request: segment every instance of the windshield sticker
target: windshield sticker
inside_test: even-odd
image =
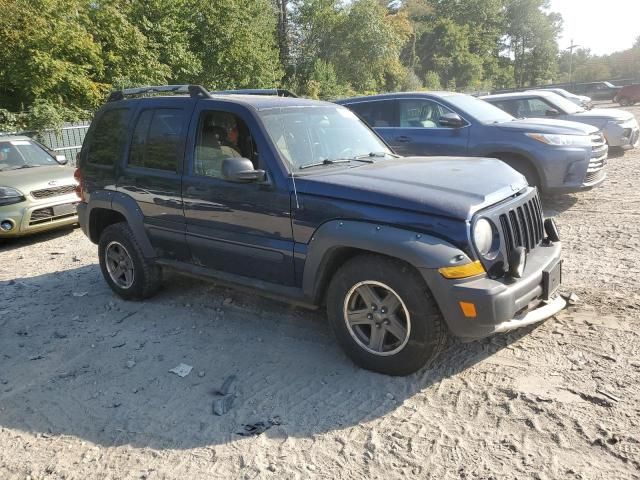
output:
[[[10,141],[10,144],[16,146],[26,145],[30,145],[30,142],[25,140],[13,140],[15,141]]]

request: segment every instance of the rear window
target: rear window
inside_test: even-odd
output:
[[[92,126],[88,141],[89,143],[87,157],[87,162],[92,164],[101,165],[113,166],[121,157],[126,138],[126,127],[128,113],[128,109],[115,109],[104,112]]]
[[[397,102],[394,100],[386,100],[382,101],[362,102],[345,105],[354,112],[371,127],[377,128],[392,127],[396,127],[395,114],[395,109]]]
[[[135,127],[129,160],[129,165],[131,166],[176,172],[182,161],[184,145],[182,133],[185,119],[184,111],[180,109],[156,109],[143,111],[139,117]]]

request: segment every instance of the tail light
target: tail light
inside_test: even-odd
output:
[[[74,173],[74,179],[76,180],[77,184],[77,185],[75,189],[76,194],[82,201],[86,200],[84,198],[84,191],[81,170],[77,167]]]

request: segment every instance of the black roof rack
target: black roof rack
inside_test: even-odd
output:
[[[111,102],[123,100],[127,97],[146,96],[158,93],[188,94],[193,98],[211,98],[211,96],[207,90],[200,85],[168,85],[164,86],[148,86],[136,88],[125,89],[112,92],[108,97],[107,102]]]
[[[240,89],[224,90],[211,92],[211,93],[224,95],[231,94],[263,95],[267,95],[283,97],[288,97],[297,98],[297,95],[290,91],[285,89],[275,88],[270,89]]]

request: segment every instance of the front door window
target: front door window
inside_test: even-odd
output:
[[[194,174],[218,178],[222,178],[222,163],[225,158],[243,157],[251,160],[257,169],[257,153],[254,142],[244,121],[232,113],[217,111],[206,111],[201,114],[198,126],[194,159]]]

